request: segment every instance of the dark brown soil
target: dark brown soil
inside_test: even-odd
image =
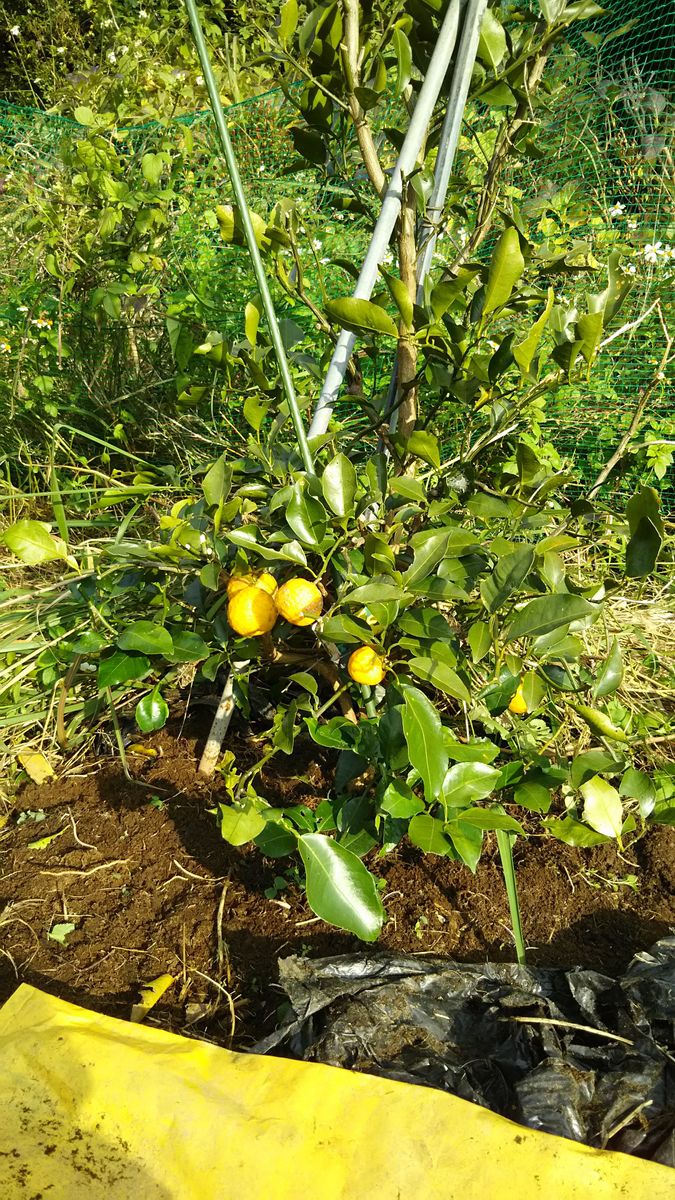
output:
[[[288,860],[266,861],[250,849],[236,850],[222,842],[211,810],[224,794],[222,779],[206,785],[197,779],[196,765],[206,729],[193,722],[180,737],[164,731],[143,742],[160,753],[154,758],[130,755],[130,768],[139,782],[129,782],[111,757],[40,786],[26,785],[0,835],[0,1003],[23,981],[84,1006],[127,1019],[141,984],[167,972],[177,980],[150,1015],[149,1022],[230,1045],[247,1045],[271,1030],[284,997],[277,983],[277,957],[292,953],[319,956],[355,950],[361,943],[318,922],[294,886],[270,900],[263,893],[288,867]],[[622,858],[611,845],[581,852],[549,839],[533,839],[517,847],[518,884],[530,963],[544,965],[580,965],[611,973],[621,972],[635,952],[648,947],[675,926],[675,828],[655,828]],[[506,894],[494,848],[490,843],[475,877],[460,865],[407,848],[369,865],[386,880],[385,903],[389,917],[380,944],[383,949],[446,956],[465,961],[513,959]],[[276,759],[263,777],[265,795],[275,802],[312,804],[326,792],[330,763],[314,745],[302,753]],[[55,923],[76,925],[63,946],[47,937]],[[242,739],[234,747],[241,765],[255,761],[256,750]],[[59,836],[43,849],[29,848],[29,844],[57,832]],[[43,810],[44,820],[17,816]],[[637,891],[620,881],[636,875]]]

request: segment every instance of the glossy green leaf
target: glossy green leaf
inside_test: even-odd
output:
[[[481,761],[465,761],[454,764],[446,773],[442,788],[442,800],[446,811],[452,809],[466,808],[478,801],[489,797],[493,792],[500,777],[500,770]]]
[[[348,644],[361,644],[367,641],[370,635],[370,631],[367,625],[361,625],[346,615],[339,614],[335,616],[322,619],[317,628],[318,635],[325,640],[337,643]]]
[[[546,694],[546,685],[536,671],[527,671],[523,676],[521,682],[522,693],[529,713],[534,712],[541,704]]]
[[[656,803],[656,790],[653,781],[646,772],[630,767],[625,772],[621,780],[619,791],[620,796],[638,801],[640,814],[644,820],[653,813]]]
[[[259,836],[266,826],[266,819],[257,809],[252,806],[245,807],[220,805],[219,810],[221,835],[228,843],[234,846],[244,845]]]
[[[451,820],[445,824],[445,834],[450,840],[454,849],[459,857],[474,875],[481,855],[484,835],[483,830],[474,825],[457,820]]]
[[[436,468],[440,467],[440,449],[438,440],[434,434],[427,430],[421,429],[414,431],[405,441],[406,452],[419,458]]]
[[[415,657],[410,659],[408,666],[414,675],[446,694],[458,700],[470,703],[471,698],[469,690],[459,676],[445,662],[429,657]]]
[[[398,626],[401,631],[418,638],[439,641],[453,637],[452,629],[445,617],[432,608],[412,608],[403,612],[398,621]]]
[[[222,455],[212,466],[202,480],[202,490],[208,507],[216,507],[229,496],[232,479],[232,468],[226,465],[225,455]]]
[[[478,59],[494,70],[498,68],[506,53],[506,36],[503,27],[496,16],[493,8],[487,8],[484,14],[481,26],[479,43],[477,53]]]
[[[650,517],[645,515],[640,518],[626,548],[626,558],[625,573],[630,578],[643,578],[653,572],[661,547],[663,538],[658,528]]]
[[[617,638],[614,638],[607,657],[599,671],[597,680],[593,688],[593,695],[597,698],[610,694],[617,690],[623,680],[623,666],[621,648]]]
[[[142,156],[141,161],[141,171],[144,179],[155,187],[159,182],[168,156],[161,152],[157,153],[149,152]]]
[[[391,582],[389,577],[377,577],[370,583],[359,586],[344,596],[342,602],[349,604],[366,605],[373,602],[378,603],[401,600],[406,596],[404,590]]]
[[[423,801],[417,797],[408,784],[400,780],[393,780],[386,788],[379,806],[382,811],[397,819],[404,819],[413,817],[422,811],[424,807]]]
[[[413,322],[413,303],[405,283],[398,277],[380,267],[380,272],[383,277],[405,327],[411,329]]]
[[[350,460],[344,454],[339,453],[329,462],[324,471],[321,480],[322,492],[327,504],[338,518],[344,518],[353,512],[357,483],[356,472]]]
[[[403,575],[403,585],[409,587],[417,584],[431,574],[445,556],[449,538],[449,530],[427,530],[413,547],[414,553],[413,563]]]
[[[451,854],[452,850],[452,845],[445,835],[443,821],[426,814],[418,814],[411,819],[408,829],[408,836],[411,843],[427,853],[443,856]]]
[[[354,934],[362,940],[372,942],[378,938],[384,919],[384,911],[374,878],[355,854],[332,839],[321,834],[309,833],[298,837],[298,845],[306,873],[306,896],[312,911],[324,921]]]
[[[285,511],[285,518],[289,526],[302,543],[312,546],[318,546],[325,536],[326,520],[325,510],[318,500],[308,494],[306,490],[300,483],[295,483],[291,490],[291,495]]]
[[[129,654],[117,649],[112,655],[101,660],[98,668],[97,679],[98,685],[101,690],[121,684],[142,679],[151,671],[150,660],[143,655]]]
[[[507,303],[516,284],[523,272],[525,264],[521,250],[518,231],[510,225],[504,232],[499,239],[492,258],[485,290],[485,299],[482,313],[486,315]]]
[[[271,820],[266,823],[264,828],[254,839],[255,844],[264,856],[270,858],[276,858],[285,857],[293,853],[297,846],[297,839],[295,834],[291,832],[278,821]]]
[[[280,9],[278,25],[278,33],[280,44],[286,46],[295,33],[298,23],[298,19],[299,13],[297,0],[285,0]]]
[[[396,323],[382,307],[370,301],[348,297],[344,297],[329,301],[326,305],[327,314],[332,321],[344,328],[357,333],[369,332],[382,334],[397,340],[398,334]]]
[[[458,818],[460,825],[465,824],[487,831],[495,831],[500,830],[524,836],[525,832],[521,824],[512,817],[505,813],[493,808],[472,808],[462,811]]]
[[[413,61],[410,43],[405,33],[399,28],[395,28],[392,35],[392,45],[396,56],[397,66],[397,72],[394,90],[396,96],[401,96],[410,81]]]
[[[514,791],[514,803],[536,813],[547,813],[551,807],[552,799],[551,791],[541,783],[525,779]]]
[[[210,649],[206,642],[197,634],[191,631],[178,629],[172,633],[173,651],[170,657],[172,662],[196,662],[206,659],[210,653]]]
[[[599,775],[595,775],[581,785],[580,790],[584,800],[583,818],[586,823],[597,832],[607,837],[619,837],[622,831],[623,819],[623,810],[619,792],[606,780]]]
[[[492,614],[500,608],[516,588],[521,585],[532,569],[535,558],[533,549],[529,546],[521,546],[500,558],[492,574],[482,581],[480,587],[482,599],[488,612]]]
[[[270,410],[271,402],[263,398],[257,393],[252,393],[246,397],[243,407],[243,412],[244,418],[251,428],[257,433],[259,432],[267,415]]]
[[[480,662],[486,655],[492,647],[492,639],[488,624],[482,621],[476,621],[470,628],[467,637],[472,656],[472,661],[476,663]]]
[[[458,742],[446,737],[445,743],[449,758],[456,762],[472,762],[491,763],[499,756],[500,748],[487,738],[475,738],[465,743]]]
[[[526,337],[512,347],[513,357],[520,369],[523,376],[528,376],[533,358],[537,350],[544,332],[555,298],[554,288],[548,288],[547,302],[544,310],[532,327]]]
[[[422,691],[414,687],[406,686],[404,694],[404,703],[402,715],[403,730],[406,741],[410,763],[416,768],[423,782],[425,794],[428,803],[434,802],[440,794],[448,765],[448,757],[443,741],[441,720],[435,707]]]
[[[140,620],[132,623],[123,630],[118,637],[117,644],[121,650],[132,651],[143,654],[171,656],[173,652],[173,642],[169,631],[163,626],[153,622],[144,620]]]
[[[160,729],[165,725],[169,715],[169,709],[167,703],[160,694],[153,691],[141,699],[136,706],[135,713],[136,724],[142,732],[147,733]]]
[[[42,522],[31,520],[20,520],[7,528],[0,537],[10,552],[21,561],[29,565],[60,559],[66,559],[68,554],[66,545],[61,539],[52,535]]]
[[[622,768],[623,760],[618,760],[615,756],[604,750],[598,749],[593,749],[574,756],[570,772],[570,781],[573,787],[579,788],[584,781],[597,774],[615,773]]]
[[[535,597],[517,612],[506,633],[507,642],[527,637],[536,637],[550,632],[560,627],[585,618],[597,616],[598,607],[578,596],[564,593]]]
[[[85,656],[96,655],[106,648],[107,643],[105,638],[99,633],[93,630],[84,630],[72,643],[72,648],[75,653]]]
[[[596,832],[583,823],[572,817],[568,816],[561,819],[551,818],[542,822],[543,826],[549,834],[569,845],[584,848],[590,848],[608,842],[608,838]]]

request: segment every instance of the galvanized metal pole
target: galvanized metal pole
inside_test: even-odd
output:
[[[369,300],[378,277],[378,269],[387,251],[392,232],[401,210],[404,179],[415,169],[419,152],[453,53],[457,37],[462,0],[451,0],[402,147],[393,172],[361,271],[353,293],[354,298]],[[325,433],[356,341],[356,335],[344,329],[340,335],[315,410],[309,433],[310,438]]]
[[[434,184],[418,234],[417,289],[417,301],[421,304],[424,294],[424,282],[431,267],[451,173],[460,136],[463,117],[478,46],[482,21],[487,5],[487,0],[468,0],[457,57],[453,70],[445,117],[439,142],[434,172]],[[395,364],[385,407],[385,415],[391,412],[390,429],[393,433],[397,427],[398,411],[394,406],[397,387],[397,369]]]
[[[298,403],[262,259],[253,228],[236,158],[229,134],[195,0],[185,0],[195,45],[199,58],[216,126],[226,161],[236,202],[240,211],[242,224],[278,364],[282,383],[295,431],[299,450],[306,470],[313,475],[314,469],[313,462],[302,417]]]

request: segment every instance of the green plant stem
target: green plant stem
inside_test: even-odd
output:
[[[361,686],[362,694],[367,715],[372,718],[376,716],[376,708],[375,703],[372,697],[372,692],[370,686],[363,684]]]
[[[510,916],[518,963],[524,965],[526,961],[526,954],[521,919],[513,854],[513,844],[515,840],[515,835],[503,830],[497,830],[496,834],[501,863],[509,904]]]

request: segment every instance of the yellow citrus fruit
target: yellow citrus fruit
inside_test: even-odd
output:
[[[275,598],[277,608],[281,616],[290,623],[299,626],[309,626],[320,616],[323,605],[322,597],[318,587],[312,582],[300,576],[289,580],[278,589]]]
[[[385,675],[384,659],[372,647],[364,645],[357,648],[350,656],[348,662],[348,673],[355,682],[372,686],[379,684]]]
[[[277,590],[277,582],[274,576],[269,572],[264,572],[254,580],[255,586],[259,587],[266,591],[269,595],[274,596]]]
[[[230,599],[245,587],[256,586],[263,589],[270,595],[274,595],[277,588],[277,584],[276,580],[272,574],[268,572],[264,572],[258,576],[249,575],[231,576],[227,583],[226,592]]]
[[[524,715],[529,711],[523,693],[522,684],[519,684],[517,689],[508,706],[510,712],[519,715]]]
[[[264,590],[254,585],[249,585],[237,591],[228,603],[227,612],[228,621],[233,630],[242,636],[255,637],[268,633],[273,627],[277,618],[277,611],[273,598]]]

